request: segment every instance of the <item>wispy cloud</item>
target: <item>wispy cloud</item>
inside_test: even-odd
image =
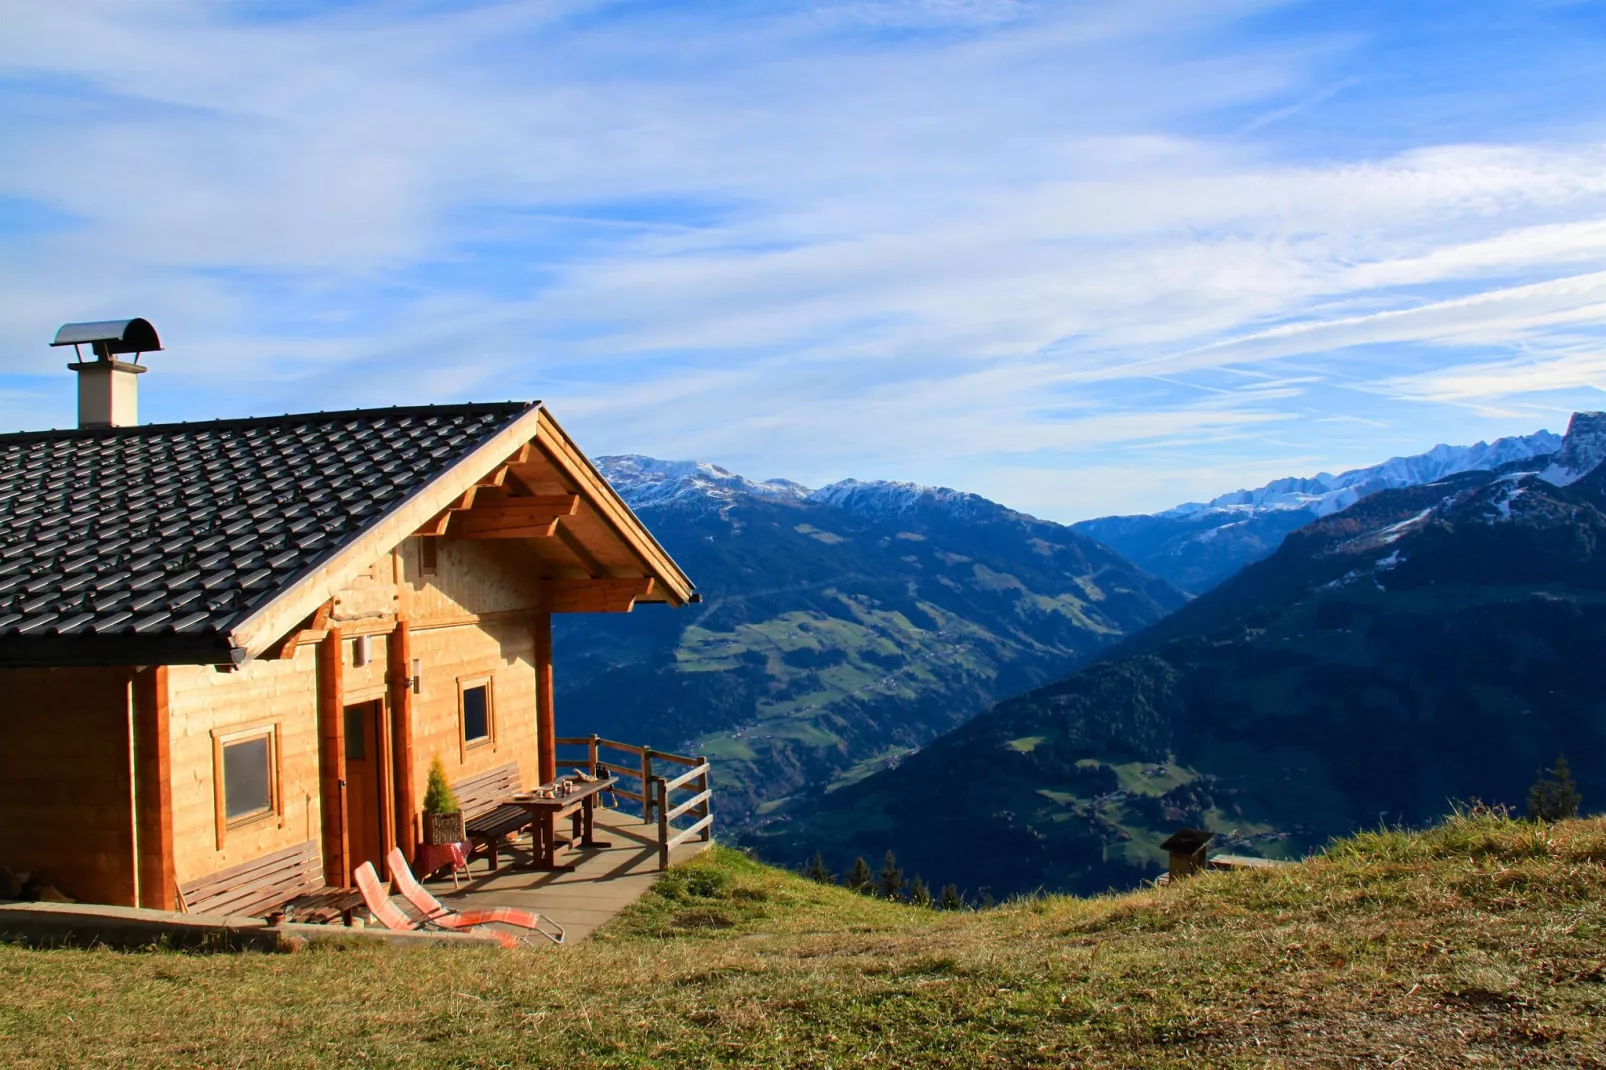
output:
[[[1420,51],[1408,12],[1351,5],[1343,17],[1270,1],[1046,3],[954,0],[644,5],[589,0],[260,8],[168,0],[110,5],[64,0],[9,14],[0,71],[0,391],[55,401],[1,408],[14,423],[70,420],[70,388],[42,343],[62,320],[137,312],[154,318],[170,344],[146,386],[146,413],[162,417],[488,396],[545,397],[592,448],[691,456],[810,481],[877,474],[960,484],[1063,518],[1218,494],[1221,475],[1337,468],[1451,440],[1525,431],[1600,394],[1606,298],[1606,143],[1595,98],[1571,90],[1600,71],[1575,42],[1601,36],[1586,14],[1511,6],[1503,16],[1542,76],[1505,66],[1494,43],[1444,34],[1444,54]]]

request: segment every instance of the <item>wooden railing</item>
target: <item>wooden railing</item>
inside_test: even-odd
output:
[[[584,737],[559,737],[554,741],[559,748],[584,748],[585,757],[570,762],[587,766],[592,775],[613,774],[619,781],[612,793],[634,801],[639,806],[643,823],[657,823],[660,869],[667,869],[671,848],[696,836],[705,842],[712,839],[710,764],[705,756],[690,757],[592,736]],[[672,822],[688,816],[695,820],[686,828],[676,828]],[[665,767],[685,767],[672,778],[661,775],[671,770]],[[691,797],[673,800],[677,793]]]
[[[567,761],[560,758],[558,765],[573,764],[584,765],[594,776],[609,772],[621,780],[613,790],[613,794],[633,800],[641,810],[643,823],[652,821],[651,808],[655,796],[650,788],[653,772],[654,753],[651,748],[616,742],[593,735],[586,737],[559,737],[554,741],[559,748],[584,748],[586,757]]]
[[[710,766],[705,757],[694,759],[677,758],[673,759],[693,766],[673,779],[654,778],[656,797],[655,807],[658,825],[660,870],[668,869],[671,848],[696,836],[706,843],[712,836]],[[696,818],[693,824],[684,829],[675,829],[671,822],[685,815]],[[672,805],[671,798],[676,791],[693,792],[691,797]]]

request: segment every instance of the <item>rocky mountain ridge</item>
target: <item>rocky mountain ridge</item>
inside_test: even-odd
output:
[[[1597,468],[1606,456],[1606,412],[1578,412],[1571,417],[1565,438],[1546,467],[1540,472],[1541,478],[1555,485],[1568,485]]]
[[[789,795],[850,781],[893,761],[1003,697],[1055,677],[1184,603],[1185,595],[1070,528],[1029,517],[975,495],[911,484],[847,481],[813,491],[785,480],[754,481],[714,465],[604,456],[597,465],[698,585],[704,601],[674,612],[647,606],[627,615],[575,615],[556,623],[555,641],[564,671],[557,679],[560,731],[601,735],[714,758],[724,827],[751,819]]]
[[[1383,490],[1290,533],[1274,553],[1062,680],[1004,701],[886,770],[827,796],[802,800],[753,837],[761,854],[792,861],[820,848],[834,867],[893,848],[904,865],[932,880],[1005,893],[1038,888],[1084,892],[1132,884],[1160,871],[1160,840],[1181,825],[1210,828],[1237,852],[1295,857],[1357,827],[1429,821],[1451,801],[1474,798],[1520,806],[1538,770],[1565,752],[1589,806],[1606,799],[1606,702],[1595,668],[1606,639],[1606,461],[1578,476],[1576,467],[1602,455],[1597,416],[1581,413],[1570,425],[1563,485],[1530,471],[1467,471],[1426,484]]]
[[[897,481],[847,479],[815,489],[787,479],[755,481],[708,462],[688,461],[666,461],[639,455],[613,455],[596,458],[598,468],[633,509],[670,502],[706,500],[727,503],[740,496],[783,501],[801,501],[832,506],[866,517],[890,517],[906,515],[922,508],[933,508],[973,518],[1020,514],[982,496],[949,488]]]
[[[1156,514],[1104,517],[1072,525],[1078,530],[1107,544],[1142,567],[1196,595],[1204,592],[1249,564],[1273,553],[1286,535],[1313,520],[1346,509],[1367,496],[1385,490],[1428,483],[1467,471],[1544,466],[1563,446],[1564,439],[1544,430],[1525,436],[1513,436],[1467,446],[1438,445],[1426,452],[1340,473],[1280,479],[1255,489],[1235,491],[1204,502],[1185,503]],[[1590,430],[1606,419],[1599,414],[1579,413],[1572,420],[1580,427],[1573,437],[1581,458],[1606,448],[1606,425],[1601,426],[1598,443]]]
[[[789,480],[775,479],[758,482],[707,462],[687,461],[666,461],[640,455],[614,455],[596,458],[597,467],[632,508],[639,508],[681,500],[703,499],[727,503],[741,496],[787,501],[801,501],[811,493],[810,489]]]
[[[1437,445],[1422,454],[1393,458],[1377,464],[1335,474],[1321,473],[1313,477],[1279,479],[1256,489],[1235,491],[1202,503],[1186,503],[1161,512],[1161,516],[1192,516],[1217,511],[1243,516],[1279,509],[1300,509],[1319,517],[1345,509],[1368,494],[1381,490],[1428,483],[1468,470],[1492,470],[1511,463],[1557,452],[1564,439],[1544,429],[1529,435],[1497,439],[1492,443],[1478,442],[1470,446]]]

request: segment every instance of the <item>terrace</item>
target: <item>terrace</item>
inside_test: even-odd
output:
[[[594,813],[597,847],[569,846],[563,868],[548,870],[530,868],[537,858],[531,832],[523,833],[503,850],[501,867],[491,872],[478,860],[455,881],[446,873],[424,883],[443,904],[464,912],[493,906],[511,906],[537,911],[565,928],[570,942],[583,938],[638,899],[662,871],[705,850],[712,842],[710,767],[705,756],[689,757],[590,736],[556,738],[559,768],[580,768],[595,776],[614,776],[618,782]]]
[[[617,780],[593,808],[593,846],[566,840],[562,829],[547,829],[548,842],[556,841],[560,864],[543,867],[537,850],[540,822],[500,847],[497,870],[477,857],[453,879],[449,872],[423,882],[435,897],[460,912],[504,905],[536,911],[564,928],[568,944],[582,939],[641,897],[661,872],[706,850],[712,843],[710,768],[706,758],[682,756],[590,737],[556,739],[556,748],[581,751],[568,765]],[[105,944],[109,946],[246,946],[272,949],[286,933],[306,939],[348,938],[359,935],[338,925],[300,924],[314,919],[306,916],[267,918],[260,909],[216,910],[181,914],[155,909],[92,904],[9,903],[0,905],[0,935],[45,943]],[[475,941],[460,933],[390,931],[370,920],[359,938],[376,938],[396,943]],[[285,865],[300,866],[305,860],[289,857]],[[254,895],[248,888],[229,895]]]
[[[528,834],[521,836],[512,849],[513,863],[508,865],[506,851],[500,870],[487,873],[483,862],[475,860],[468,875],[459,874],[459,887],[446,875],[424,882],[434,896],[453,909],[467,911],[496,906],[511,906],[536,911],[565,928],[569,943],[582,939],[636,901],[661,873],[656,823],[644,823],[639,815],[612,808],[598,810],[595,820],[597,834],[612,845],[606,848],[580,849],[571,869],[541,872],[523,868],[532,857]],[[671,847],[669,864],[674,865],[696,856],[711,844],[695,839]]]

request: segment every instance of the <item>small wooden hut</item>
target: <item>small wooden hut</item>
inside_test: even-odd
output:
[[[420,833],[420,809],[429,760],[439,756],[455,781],[505,768],[526,787],[554,776],[552,615],[628,611],[643,601],[679,606],[695,599],[692,584],[540,402],[361,410],[194,423],[118,426],[111,415],[78,429],[0,435],[0,864],[33,872],[76,900],[175,909],[181,887],[264,859],[309,858],[329,885],[349,885],[353,868],[399,845],[410,855]],[[132,403],[90,407],[132,417]]]
[[[1182,828],[1160,844],[1160,848],[1168,853],[1168,876],[1173,881],[1188,877],[1205,869],[1208,844],[1214,839],[1215,833],[1203,829]]]

